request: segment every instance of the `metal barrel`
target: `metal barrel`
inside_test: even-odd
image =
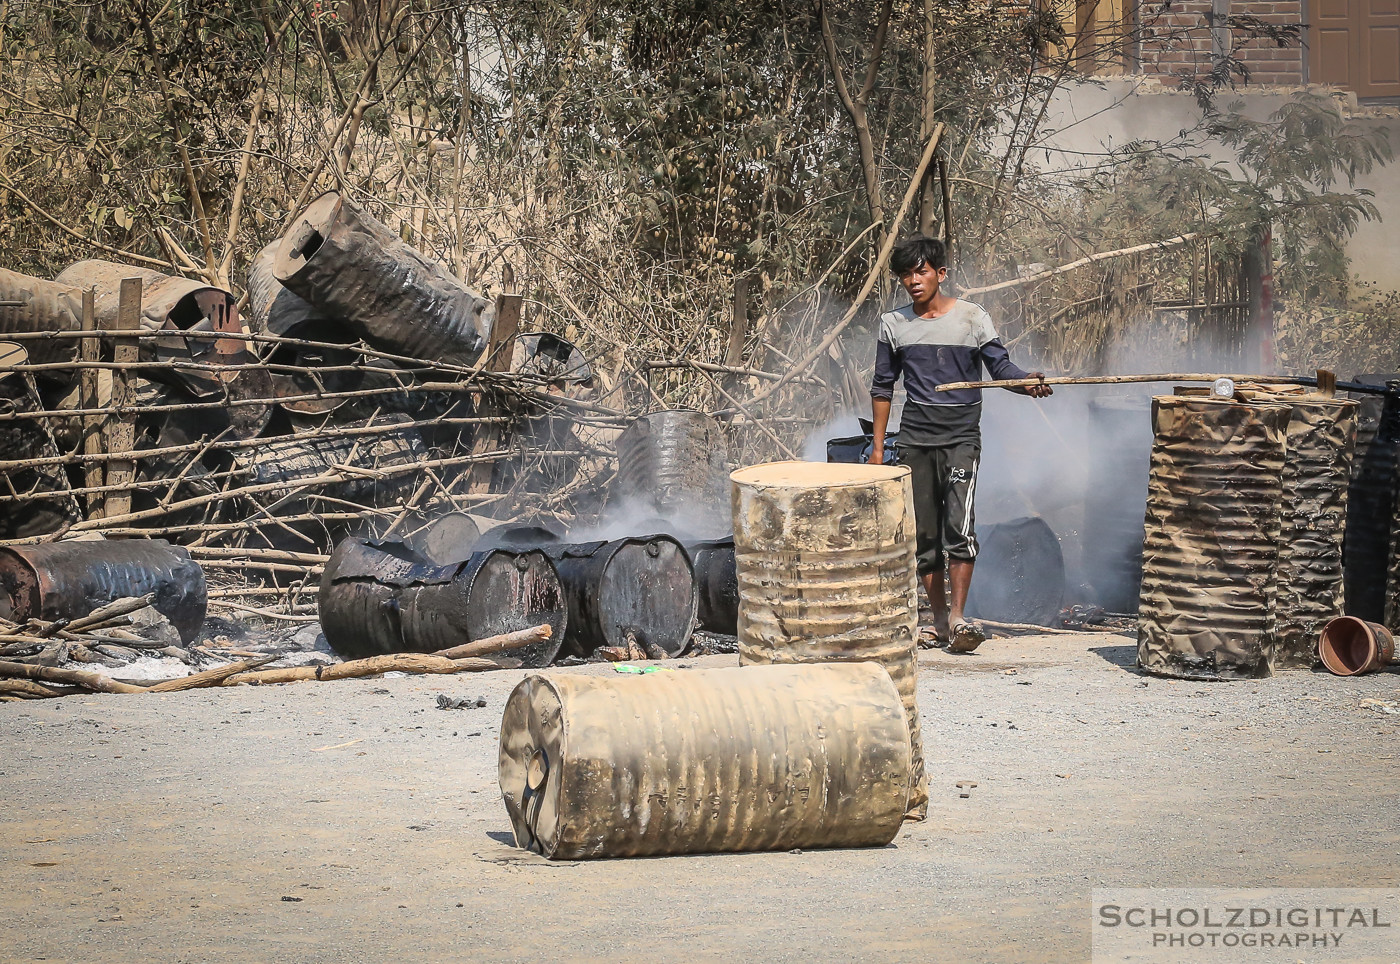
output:
[[[912,749],[909,816],[920,820],[927,812],[927,784],[916,695],[917,603],[915,573],[915,529],[909,468],[791,461],[742,468],[731,475],[739,606],[737,629],[741,665],[870,660],[885,666],[904,702]]]
[[[133,266],[91,259],[71,265],[57,276],[56,282],[81,289],[95,288],[95,312],[99,327],[110,327],[117,319],[120,303],[121,281],[134,278],[142,280],[141,325],[146,330],[167,333],[162,337],[140,343],[143,357],[166,361],[181,361],[211,364],[240,364],[254,360],[232,293],[198,281]],[[238,381],[265,383],[267,374],[259,369],[236,369],[220,374],[180,367],[165,376],[200,396],[222,394]],[[226,338],[186,338],[183,332],[222,333]]]
[[[321,626],[329,645],[346,659],[401,652],[434,652],[477,639],[549,624],[554,632],[549,639],[509,653],[529,667],[547,666],[557,654],[567,628],[567,609],[558,577],[550,560],[538,551],[516,552],[498,550],[476,553],[463,562],[441,567],[426,561],[402,543],[347,539],[338,544],[323,572],[318,597]]]
[[[1041,517],[1023,517],[1002,523],[979,526],[976,566],[967,602],[967,614],[972,617],[1045,626],[1057,626],[1065,595],[1065,568],[1058,536]]]
[[[882,666],[862,662],[837,665],[771,666],[688,671],[616,678],[560,673],[527,676],[508,697],[501,724],[498,780],[518,845],[553,859],[570,859],[887,845],[900,831],[908,792],[910,745],[899,694]]]
[[[684,523],[696,538],[715,538],[729,532],[728,503],[728,443],[719,422],[700,412],[683,410],[668,410],[645,415],[633,420],[617,439],[618,468],[609,502],[636,504],[636,511],[650,510],[674,522]]]
[[[450,512],[436,517],[405,534],[404,540],[416,553],[435,565],[448,565],[464,561],[469,558],[481,536],[481,521],[469,514],[460,512]]]
[[[339,393],[359,389],[365,378],[364,370],[326,372],[325,368],[355,365],[362,361],[361,353],[353,347],[359,336],[343,320],[324,314],[282,285],[274,276],[277,242],[262,249],[251,265],[247,277],[249,317],[253,330],[260,333],[344,346],[332,347],[281,344],[266,346],[262,353],[269,364],[297,369],[293,371],[271,370],[269,376],[276,397],[287,399],[328,392]],[[283,408],[302,414],[324,414],[338,409],[350,400],[344,398],[304,398],[299,401],[282,401]]]
[[[1357,440],[1348,493],[1344,545],[1345,612],[1370,622],[1383,622],[1386,614],[1386,576],[1395,518],[1397,465],[1400,461],[1400,394],[1393,392],[1382,397],[1368,396],[1363,400],[1358,420]],[[1358,375],[1356,380],[1374,384],[1394,385],[1400,392],[1400,382],[1393,376]]]
[[[538,518],[528,522],[514,522],[498,525],[483,531],[476,545],[478,549],[495,548],[518,549],[538,548],[561,543],[564,537],[565,526],[555,520],[544,518]]]
[[[733,635],[737,634],[739,597],[734,538],[694,542],[686,544],[694,568],[697,591],[697,622],[700,627],[711,632]]]
[[[1276,668],[1311,668],[1318,659],[1317,642],[1324,625],[1344,611],[1343,542],[1358,406],[1355,401],[1311,396],[1280,396],[1279,401],[1290,406],[1283,471],[1278,565],[1276,575]]]
[[[695,625],[697,598],[693,566],[683,546],[671,536],[661,534],[595,542],[548,545],[542,549],[556,565],[568,602],[569,622],[566,644],[577,655],[587,655],[601,647],[626,647],[629,635],[644,649],[656,646],[668,656],[680,656],[688,643]]]
[[[1093,399],[1089,404],[1090,439],[1093,445],[1093,468],[1086,487],[1084,522],[1084,564],[1086,577],[1094,592],[1095,602],[1110,612],[1132,613],[1137,611],[1142,570],[1144,508],[1146,500],[1152,438],[1151,399],[1147,396],[1110,396]]]
[[[1153,406],[1154,439],[1145,522],[1144,566],[1139,611],[1139,667],[1158,675],[1200,679],[1238,679],[1271,675],[1274,657],[1273,618],[1286,431],[1290,410],[1286,405],[1179,396],[1157,396]]]
[[[406,356],[472,364],[481,356],[491,324],[490,302],[467,288],[441,265],[403,243],[393,231],[336,192],[321,195],[295,219],[279,244],[274,272],[277,280],[324,314],[348,320],[370,344]]]
[[[208,605],[204,571],[185,549],[157,539],[125,539],[121,540],[79,540],[0,549],[0,615],[19,623],[34,617],[49,621],[80,618],[116,599],[156,594],[152,606],[170,621],[186,644],[195,638],[203,623]]]
[[[79,520],[81,513],[63,466],[53,464],[20,466],[0,472],[4,490],[17,494],[44,496],[39,498],[0,502],[0,538],[11,539],[51,533]],[[45,420],[31,419],[0,419],[0,457],[12,461],[58,457],[58,448]],[[0,342],[0,415],[38,411],[41,402],[37,387],[27,373],[3,370],[3,366],[24,364],[29,360],[26,350],[16,343]]]
[[[0,304],[0,334],[35,332],[59,332],[80,331],[82,322],[82,293],[76,288],[0,268],[0,302],[20,302],[19,306]],[[40,364],[74,361],[78,357],[80,342],[77,338],[66,339],[26,339],[25,346],[31,363]]]

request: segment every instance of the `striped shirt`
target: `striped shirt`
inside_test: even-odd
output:
[[[918,405],[969,405],[981,402],[981,389],[961,389],[945,392],[934,391],[937,385],[952,382],[981,380],[983,365],[994,380],[1024,378],[1029,374],[1012,363],[994,328],[989,314],[977,304],[958,299],[949,311],[935,319],[916,316],[912,304],[883,314],[880,321],[874,374],[870,391],[873,398],[892,399],[895,383],[902,374],[909,402]]]

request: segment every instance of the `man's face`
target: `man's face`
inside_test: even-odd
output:
[[[899,276],[901,283],[916,302],[927,301],[937,294],[940,284],[947,278],[947,267],[932,268],[926,260],[915,268]]]

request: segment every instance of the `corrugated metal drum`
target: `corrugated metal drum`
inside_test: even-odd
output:
[[[1400,453],[1400,394],[1392,393],[1383,397],[1371,396],[1364,402],[1358,425],[1357,442],[1348,497],[1344,547],[1346,613],[1371,622],[1381,622],[1385,619],[1386,599],[1386,573],[1395,516],[1397,457]],[[1358,380],[1374,384],[1381,382],[1400,391],[1400,383],[1391,376],[1358,376]]]
[[[1286,429],[1290,411],[1287,405],[1177,396],[1157,396],[1153,405],[1154,440],[1146,510],[1144,563],[1139,615],[1139,666],[1158,675],[1203,679],[1251,678],[1271,675],[1274,654],[1273,617]]]
[[[1311,668],[1317,661],[1317,641],[1325,624],[1343,612],[1343,536],[1358,405],[1355,401],[1314,396],[1285,396],[1278,399],[1291,407],[1283,472],[1276,605],[1277,643],[1275,665],[1282,668]]]
[[[698,411],[672,410],[652,413],[635,419],[617,439],[618,471],[609,502],[635,502],[638,512],[649,509],[667,519],[686,526],[690,535],[701,538],[716,538],[729,532],[727,474],[729,470],[727,441],[720,423]]]
[[[501,723],[499,782],[518,845],[555,859],[887,845],[903,823],[911,752],[900,698],[883,667],[867,662],[838,665],[778,666],[687,671],[618,678],[559,673],[526,677],[509,696]]]
[[[927,785],[916,696],[917,606],[914,549],[915,532],[909,468],[791,461],[752,466],[732,473],[733,521],[739,592],[738,638],[741,665],[807,662],[871,660],[884,664],[904,701],[913,750],[909,815],[920,819],[927,811]]]

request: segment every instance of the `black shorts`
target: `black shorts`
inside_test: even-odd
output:
[[[922,575],[943,570],[946,558],[956,561],[973,561],[979,551],[975,535],[974,501],[977,473],[980,462],[980,442],[963,442],[949,447],[901,446],[901,461],[911,468],[917,540],[916,548],[918,573]]]

